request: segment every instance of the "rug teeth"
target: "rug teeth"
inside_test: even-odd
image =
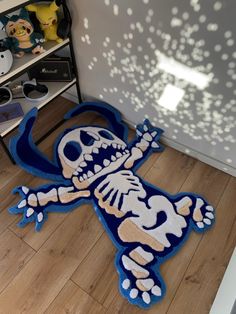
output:
[[[94,167],[94,171],[95,173],[99,172],[102,168],[101,166],[96,164]]]
[[[94,147],[92,151],[93,153],[98,154],[99,152],[98,148],[96,147]]]
[[[83,160],[80,164],[80,167],[86,167],[87,165],[88,164],[84,161]]]
[[[95,174],[93,172],[89,170],[87,174],[88,177],[91,177]]]
[[[93,161],[93,157],[89,154],[85,154],[84,157],[85,160],[89,161]]]

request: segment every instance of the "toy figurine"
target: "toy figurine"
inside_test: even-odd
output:
[[[0,30],[0,68],[0,76],[1,76],[7,73],[11,68],[13,61],[13,57],[11,52],[7,46],[6,43],[7,35],[4,30]]]
[[[58,11],[60,5],[60,1],[58,0],[53,1],[50,5],[40,4],[31,4],[27,6],[26,7],[27,10],[31,12],[35,12],[37,18],[40,24],[40,27],[44,34],[45,41],[50,40],[54,40],[59,43],[63,41],[57,34],[58,24],[58,19],[56,11]]]
[[[11,50],[17,57],[21,57],[27,52],[32,52],[33,54],[37,54],[41,53],[45,51],[42,46],[44,40],[42,35],[34,32],[34,27],[30,20],[27,10],[21,8],[20,15],[14,15],[10,17],[6,17],[1,18],[1,21],[5,27],[6,32],[8,36],[7,41],[7,45]]]

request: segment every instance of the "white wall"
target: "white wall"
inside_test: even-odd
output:
[[[80,76],[81,89],[86,98],[94,97],[108,102],[121,110],[127,120],[134,124],[141,122],[145,116],[156,125],[164,129],[166,139],[171,145],[236,176],[236,80],[235,17],[236,5],[235,0],[220,1],[216,0],[184,0],[178,1],[166,0],[69,0],[69,4],[73,19],[73,35]],[[177,109],[172,111],[160,105],[171,105],[178,103]]]

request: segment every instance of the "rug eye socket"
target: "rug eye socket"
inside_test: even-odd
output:
[[[81,155],[81,151],[82,151],[81,147],[78,142],[73,141],[69,141],[65,146],[63,151],[66,158],[67,158],[71,161],[76,161],[79,157]]]
[[[100,136],[101,136],[106,139],[113,140],[114,140],[114,138],[109,132],[105,130],[102,130],[98,132]]]
[[[83,145],[88,146],[92,146],[97,138],[90,133],[90,134],[87,132],[82,130],[80,134],[80,139]]]

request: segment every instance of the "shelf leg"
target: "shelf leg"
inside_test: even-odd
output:
[[[11,154],[9,150],[2,137],[0,135],[0,141],[2,145],[4,150],[8,156],[12,163],[13,164],[15,165],[16,163]]]
[[[69,35],[68,33],[69,43],[70,51],[73,67],[74,72],[76,79],[76,84],[77,94],[79,102],[80,103],[82,103],[83,102],[81,94],[80,86],[79,82],[79,78],[77,64],[74,50],[73,43],[72,34],[70,29]],[[69,12],[68,6],[67,8],[66,0],[63,0],[63,6],[65,6],[68,10]]]
[[[64,119],[60,121],[55,125],[45,134],[39,139],[36,141],[36,145],[40,144],[44,139],[45,139],[52,133],[62,125],[64,124],[66,120]]]

